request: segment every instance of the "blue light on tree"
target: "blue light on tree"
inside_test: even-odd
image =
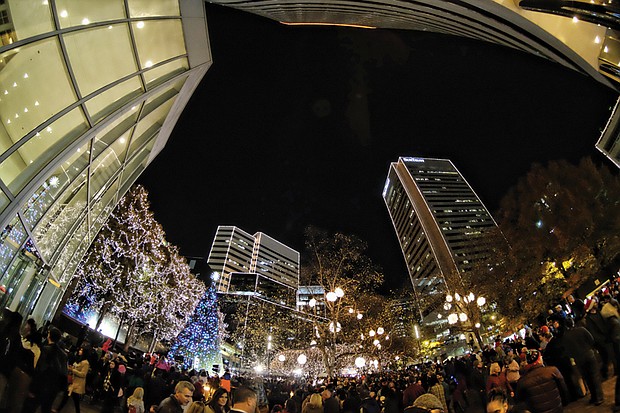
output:
[[[209,370],[209,366],[219,363],[219,340],[218,335],[219,321],[215,289],[213,285],[210,285],[205,294],[196,307],[195,311],[183,331],[178,335],[176,340],[171,347],[168,357],[183,361],[179,363],[188,368],[201,369]]]

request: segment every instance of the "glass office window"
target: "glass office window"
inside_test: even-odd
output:
[[[85,104],[93,122],[97,123],[110,114],[121,107],[128,102],[142,94],[144,90],[138,75],[113,87],[99,94],[88,100]]]
[[[129,75],[137,70],[127,24],[118,24],[108,26],[82,30],[63,35],[70,62],[82,96],[85,96],[119,79]]]
[[[168,19],[170,20],[132,22],[132,30],[134,34],[141,69],[146,69],[161,62],[186,54],[181,21],[178,19]]]
[[[128,3],[130,18],[139,17],[162,16],[176,16],[180,15],[178,0],[164,0],[156,2],[151,0],[129,0]]]
[[[137,104],[124,114],[104,128],[102,131],[98,133],[93,142],[93,157],[97,156],[114,142],[119,139],[128,141],[131,135],[132,129],[137,121],[141,104]]]
[[[123,0],[56,0],[55,2],[61,28],[83,25],[87,25],[93,23],[125,18],[125,10]]]
[[[0,164],[0,176],[13,193],[18,193],[36,174],[59,154],[71,143],[88,129],[88,125],[80,108],[76,108],[60,118],[33,137]]]
[[[143,75],[146,83],[147,90],[150,90],[175,76],[188,70],[189,70],[189,65],[187,58],[183,57],[146,71]]]
[[[88,142],[80,149],[72,153],[70,157],[59,166],[39,188],[31,197],[22,209],[22,213],[27,225],[32,229],[46,212],[50,213],[49,209],[53,203],[69,184],[81,173],[85,170],[89,163],[89,156],[88,149],[90,144]]]
[[[13,27],[13,35],[10,43],[40,34],[49,32],[54,30],[54,26],[50,6],[48,1],[38,0],[11,0],[7,2],[10,10],[11,23]]]
[[[62,57],[60,47],[56,38],[52,38],[22,46],[17,49],[10,50],[0,55],[0,118],[6,130],[0,132],[0,151],[4,152],[14,143],[48,119],[76,101],[75,95]]]

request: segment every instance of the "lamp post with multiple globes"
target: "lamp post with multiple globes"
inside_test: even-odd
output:
[[[452,296],[449,292],[446,296],[443,308],[450,313],[447,318],[449,324],[454,325],[460,322],[463,327],[474,334],[475,340],[481,350],[483,343],[479,330],[481,326],[480,321],[480,315],[482,307],[486,305],[486,299],[481,296],[477,297],[471,292],[466,295],[456,292]]]

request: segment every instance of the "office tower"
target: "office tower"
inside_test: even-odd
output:
[[[398,161],[391,164],[383,192],[383,196],[395,229],[419,306],[421,319],[425,317],[442,303],[446,293],[446,275],[451,274],[462,274],[471,269],[475,261],[486,258],[484,246],[477,241],[484,232],[496,228],[496,223],[473,190],[450,160],[401,157]]]
[[[392,334],[396,337],[407,338],[415,338],[414,328],[417,321],[417,315],[416,313],[417,303],[415,299],[408,297],[403,298],[392,299],[389,303],[392,314],[394,315],[395,323]]]
[[[287,246],[261,232],[252,235],[234,226],[219,226],[207,261],[212,270],[219,274],[217,289],[219,293],[242,295],[251,295],[261,299],[295,309],[296,294],[299,284],[299,253]]]

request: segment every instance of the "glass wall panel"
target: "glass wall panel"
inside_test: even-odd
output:
[[[129,188],[145,168],[148,160],[148,157],[152,148],[152,144],[155,140],[153,139],[150,145],[148,145],[139,152],[126,166],[123,172],[122,177],[122,185],[119,193],[124,195]]]
[[[82,96],[86,96],[98,89],[133,73],[137,70],[127,24],[117,24],[104,27],[100,27],[73,32],[63,36],[66,46],[67,53]]]
[[[1,191],[0,192],[0,212],[4,210],[9,204],[10,202],[8,197]]]
[[[55,305],[53,304],[56,299],[60,294],[63,291],[50,282],[47,281],[42,292],[41,293],[31,317],[34,318],[38,325],[43,324],[44,320],[51,319],[53,314],[49,314],[55,310]]]
[[[189,70],[189,66],[187,58],[183,57],[172,61],[144,72],[144,77],[147,89],[150,90],[175,76],[188,70]]]
[[[92,162],[91,169],[90,188],[91,194],[96,194],[93,196],[98,197],[98,193],[108,182],[115,173],[120,170],[122,163],[119,158],[123,156],[126,148],[126,142],[122,142],[118,140],[97,158]]]
[[[171,20],[131,22],[141,68],[145,69],[172,58],[186,54],[181,21],[177,19],[169,19]]]
[[[164,0],[156,2],[149,0],[129,0],[128,2],[130,17],[168,16],[179,16],[180,14],[178,0]]]
[[[50,261],[54,253],[71,228],[71,227],[85,211],[87,197],[86,186],[86,174],[83,173],[64,191],[57,202],[52,206],[47,214],[43,217],[35,228],[33,232],[34,237],[42,255],[46,260]]]
[[[96,157],[118,139],[128,141],[131,135],[132,129],[137,120],[141,104],[138,104],[125,114],[121,116],[100,132],[97,135],[94,140],[93,151],[93,157]]]
[[[75,152],[52,173],[39,189],[35,192],[24,206],[22,210],[22,215],[28,227],[32,229],[41,217],[45,214],[56,199],[65,189],[73,179],[85,170],[89,163],[89,156],[88,149],[90,144],[88,143]]]
[[[59,281],[63,284],[68,281],[66,268],[72,257],[76,252],[80,244],[87,236],[87,227],[86,218],[80,224],[72,235],[70,240],[63,246],[54,266],[57,272],[62,274],[60,277]]]
[[[64,283],[68,283],[75,272],[78,265],[81,261],[89,246],[90,246],[91,240],[85,237],[77,247],[74,253],[70,258],[67,264],[64,268],[61,279]],[[76,241],[80,241],[77,238]]]
[[[60,47],[56,38],[50,38],[8,51],[0,55],[0,119],[3,126],[0,130],[0,152],[6,151],[9,147],[49,118],[76,101],[75,95],[62,57]]]
[[[131,144],[129,151],[130,156],[142,145],[147,141],[155,136],[163,124],[169,112],[172,105],[176,99],[176,95],[158,107],[138,123]]]
[[[85,104],[88,111],[94,123],[98,123],[103,118],[138,96],[143,93],[142,84],[138,76],[136,76],[109,89],[99,94],[88,100]]]
[[[153,95],[146,100],[144,109],[141,114],[141,118],[143,119],[163,105],[163,104],[176,96],[182,85],[182,81],[180,81],[170,87],[162,90]]]
[[[40,34],[49,32],[54,30],[54,26],[50,7],[48,1],[36,0],[6,0],[1,2],[0,9],[6,10],[10,18],[10,22],[3,24],[0,28],[2,32],[2,45],[7,45],[19,40],[22,40]]]
[[[5,273],[9,265],[27,238],[27,234],[18,216],[15,216],[11,223],[4,228],[0,234],[0,284],[7,286],[10,282],[9,275]]]
[[[91,200],[91,224],[95,229],[100,227],[92,224],[94,223],[103,223],[107,218],[115,206],[116,194],[118,190],[118,179],[116,179],[105,191],[99,199]],[[94,232],[98,232],[98,230]]]
[[[121,0],[56,0],[55,2],[61,28],[76,26],[105,21],[125,18],[124,2]]]
[[[13,193],[17,193],[43,168],[79,136],[83,134],[89,127],[80,107],[75,108],[38,133],[0,164],[0,177]]]

